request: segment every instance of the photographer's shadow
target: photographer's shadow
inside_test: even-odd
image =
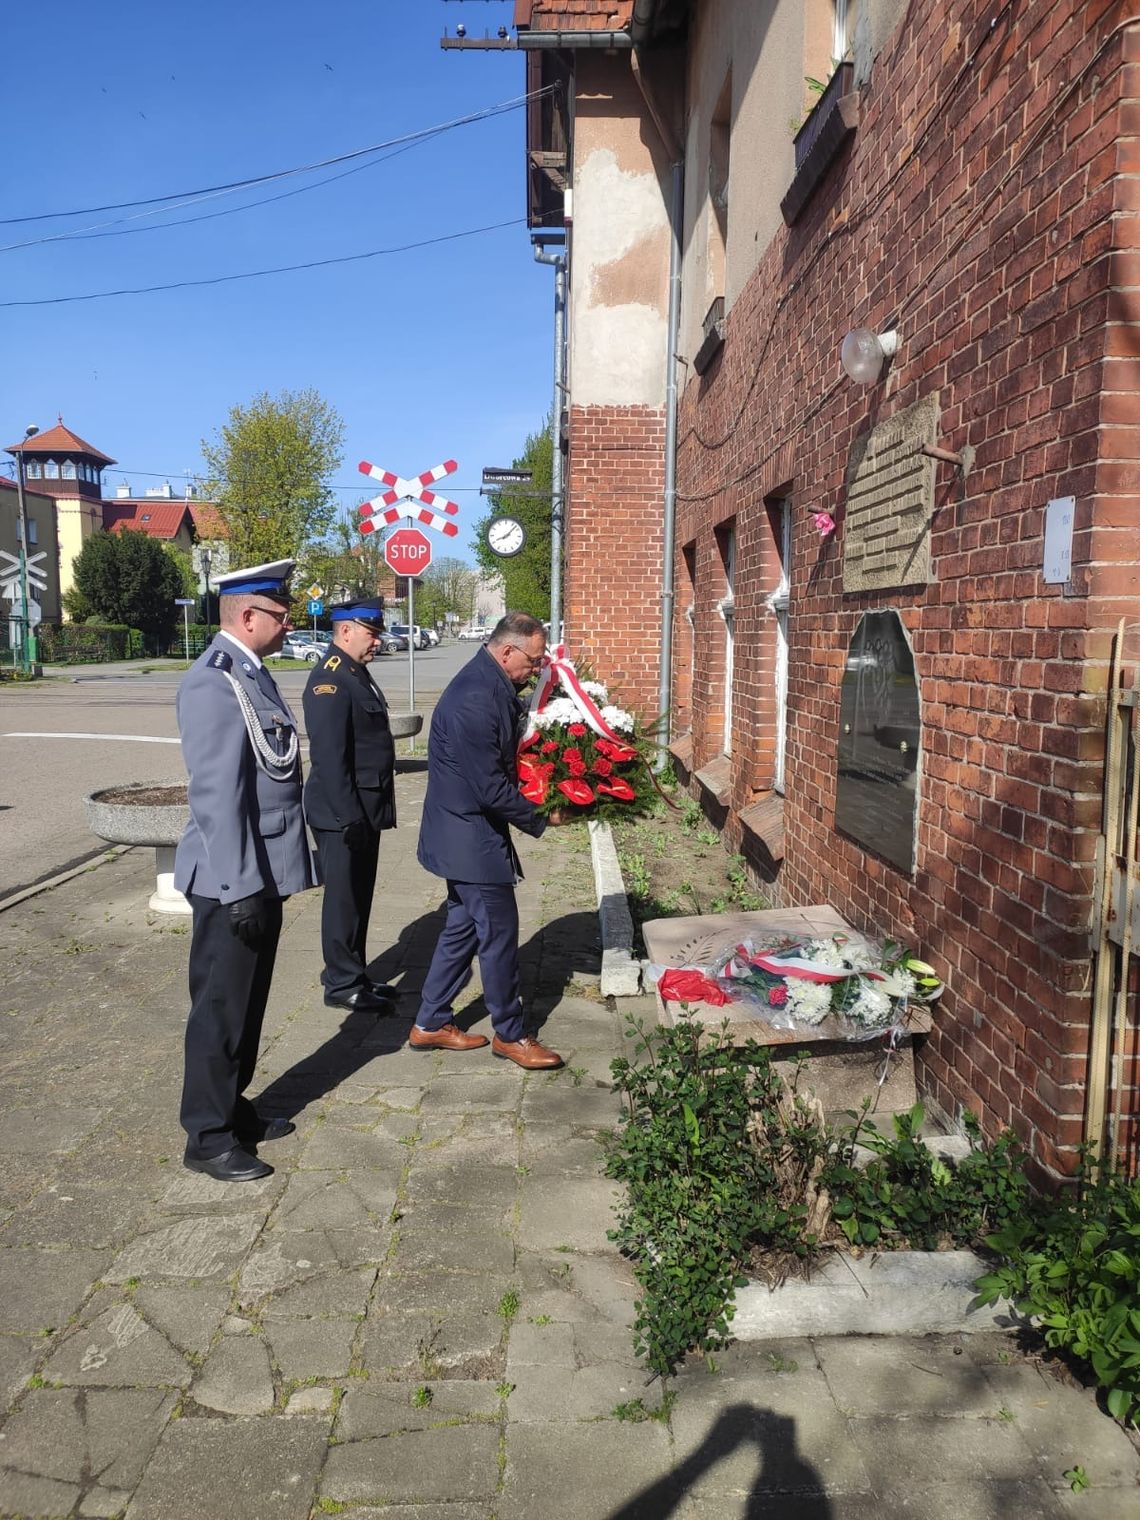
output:
[[[833,1510],[815,1467],[797,1452],[795,1420],[765,1408],[739,1403],[724,1410],[696,1450],[668,1474],[608,1515],[608,1520],[664,1520],[676,1512],[696,1483],[719,1463],[742,1447],[754,1446],[761,1463],[750,1493],[743,1501],[722,1497],[720,1514],[733,1520],[831,1520]]]
[[[401,1049],[406,1043],[408,1031],[417,1010],[423,973],[420,967],[426,945],[434,945],[443,927],[444,906],[404,927],[395,943],[370,962],[369,975],[376,983],[392,983],[403,972],[399,998],[388,1015],[348,1010],[334,1032],[310,1053],[272,1081],[258,1094],[257,1107],[266,1116],[292,1117],[340,1085],[373,1060]],[[329,1009],[328,1016],[334,1019],[336,1010]]]

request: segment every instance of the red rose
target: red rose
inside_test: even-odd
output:
[[[771,987],[768,992],[768,1002],[770,1006],[777,1008],[784,1006],[788,999],[788,988],[782,983]]]
[[[597,783],[597,791],[621,801],[631,801],[635,799],[636,793],[625,780],[619,777],[614,777],[607,781],[601,781]]]
[[[582,760],[568,765],[567,769],[572,777],[579,778],[585,776],[587,768]]]
[[[563,751],[562,758],[565,764],[572,766],[576,764],[583,763],[583,759],[580,749],[576,747],[569,747]]]
[[[547,754],[554,752],[558,749],[557,741],[549,740],[542,744],[541,748],[541,752]]]
[[[593,774],[605,777],[611,775],[613,768],[613,764],[610,760],[603,758],[596,758],[592,767]]]
[[[580,780],[572,779],[557,783],[557,788],[568,800],[576,805],[584,806],[594,801],[594,794],[589,785]]]
[[[587,734],[588,730],[585,724],[579,722],[575,722],[567,725],[567,732],[572,736],[577,737],[581,737]]]

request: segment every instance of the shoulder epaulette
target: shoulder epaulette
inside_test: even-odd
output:
[[[208,662],[208,666],[222,671],[227,672],[231,670],[233,662],[230,654],[220,649],[215,651]]]
[[[333,671],[338,670],[342,662],[340,654],[330,654],[324,661],[321,668],[326,670]]]

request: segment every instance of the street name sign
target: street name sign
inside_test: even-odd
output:
[[[484,467],[482,473],[482,481],[484,486],[492,486],[502,484],[515,483],[526,484],[533,481],[533,470],[511,467]]]

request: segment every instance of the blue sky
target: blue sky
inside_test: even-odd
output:
[[[339,498],[350,505],[369,490],[355,466],[362,457],[409,476],[453,456],[461,467],[449,486],[476,487],[484,464],[508,464],[550,406],[552,270],[535,264],[522,220],[514,227],[390,257],[203,288],[54,305],[0,308],[0,445],[18,439],[29,421],[47,429],[57,417],[120,463],[106,478],[107,495],[125,477],[136,492],[200,467],[200,441],[223,423],[229,407],[258,393],[313,386],[341,413],[347,428]],[[317,173],[124,223],[140,209],[15,224],[11,219],[187,191],[326,159],[520,97],[526,87],[521,53],[442,52],[439,37],[463,20],[472,36],[511,22],[513,4],[434,0],[281,0],[276,5],[202,0],[191,6],[57,0],[46,19],[32,7],[9,7],[2,84],[6,146],[0,173],[0,247],[82,228],[154,227],[272,196],[324,177]],[[161,230],[48,242],[0,253],[0,303],[223,275],[383,248],[525,216],[523,111],[454,130],[337,181],[248,211]],[[474,490],[457,490],[463,553],[483,504]]]

